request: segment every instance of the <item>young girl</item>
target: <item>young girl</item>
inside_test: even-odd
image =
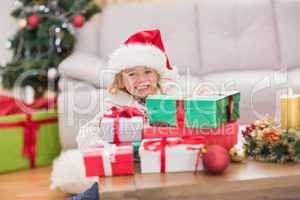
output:
[[[80,128],[77,138],[78,147],[82,149],[96,144],[103,143],[101,129],[101,120],[104,114],[106,113],[114,106],[120,107],[125,106],[135,107],[146,114],[147,112],[145,105],[145,98],[150,95],[155,94],[168,94],[173,93],[177,86],[178,74],[175,68],[171,66],[165,52],[159,29],[139,32],[133,35],[118,49],[114,51],[109,60],[108,65],[110,70],[114,71],[114,79],[108,90],[108,95],[104,102],[104,109],[90,121]],[[67,161],[72,156],[62,156],[55,162],[52,177],[52,185],[57,186],[66,191],[79,192],[92,184],[84,178],[84,168],[81,157],[79,165],[83,166],[82,172],[76,171],[72,167],[63,170],[72,176],[73,184],[67,181],[66,173],[61,178],[59,168],[66,168]],[[79,191],[75,191],[76,185],[83,183],[85,181],[90,184],[85,184],[85,186],[77,186]],[[68,182],[69,187],[65,188],[63,182]],[[55,181],[56,177],[64,181],[59,182]],[[72,164],[75,165],[74,156],[72,159]],[[80,179],[73,176],[78,177],[79,172],[81,175]]]
[[[109,111],[112,106],[126,106],[135,107],[146,114],[145,99],[148,95],[164,93],[170,93],[170,87],[166,88],[167,84],[169,86],[175,83],[177,72],[174,67],[170,66],[169,61],[165,53],[159,30],[152,30],[139,32],[133,35],[118,49],[112,54],[108,63],[110,69],[115,72],[114,80],[108,89],[109,96],[105,99],[103,111],[98,114],[93,120],[89,122],[81,128],[78,134],[77,141],[79,148],[82,148],[103,142],[101,138],[102,134],[100,130],[100,121],[104,114]]]

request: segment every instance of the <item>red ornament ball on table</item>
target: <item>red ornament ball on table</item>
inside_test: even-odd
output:
[[[32,14],[34,15],[30,15],[27,19],[27,23],[29,27],[33,29],[37,27],[39,25],[40,21],[40,17],[38,15]]]
[[[228,167],[230,162],[230,158],[228,153],[226,149],[218,145],[215,145],[208,147],[207,151],[203,153],[203,165],[206,170],[211,173],[218,174],[216,173],[221,173]]]
[[[81,15],[77,15],[75,16],[74,17],[72,23],[74,26],[74,27],[79,28],[80,28],[84,25],[85,21],[85,17]]]

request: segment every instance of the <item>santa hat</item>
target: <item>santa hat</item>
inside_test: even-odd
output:
[[[173,67],[171,66],[168,58],[165,51],[160,32],[160,30],[145,30],[147,31],[142,31],[134,34],[127,39],[122,46],[114,51],[110,57],[108,64],[110,69],[117,73],[125,69],[137,66],[146,66],[155,69],[162,75],[170,72],[166,71],[174,71]]]

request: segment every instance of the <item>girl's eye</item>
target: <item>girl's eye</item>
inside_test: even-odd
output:
[[[131,77],[135,76],[135,74],[136,73],[132,72],[127,75]]]
[[[146,70],[145,73],[148,74],[149,74],[154,72],[151,70]]]

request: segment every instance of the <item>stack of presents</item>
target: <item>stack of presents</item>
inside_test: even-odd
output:
[[[153,95],[146,98],[146,105],[148,112],[146,117],[138,109],[127,107],[118,108],[114,106],[109,113],[105,115],[101,122],[101,130],[103,134],[103,139],[110,143],[84,149],[83,153],[87,176],[104,176],[129,175],[140,169],[141,173],[162,173],[201,170],[203,167],[201,161],[201,154],[204,146],[216,144],[229,149],[237,143],[238,131],[239,109],[240,93],[235,91],[205,94],[194,96],[181,96]],[[139,163],[139,167],[135,167],[134,162]]]
[[[2,95],[0,98],[0,148],[1,155],[0,160],[0,173],[8,172],[23,169],[27,169],[51,164],[55,158],[59,155],[61,148],[59,140],[58,128],[57,121],[56,100],[55,98],[47,99],[43,97],[30,104],[27,104],[19,100],[12,97]]]

